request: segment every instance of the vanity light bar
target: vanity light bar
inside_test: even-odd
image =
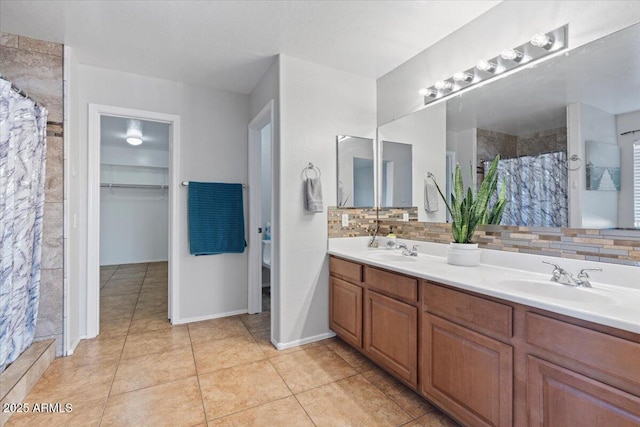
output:
[[[417,92],[424,97],[424,105],[443,98],[481,82],[489,80],[504,72],[513,70],[531,62],[536,61],[556,52],[568,48],[567,42],[568,24],[547,33],[535,33],[530,40],[523,44],[514,48],[503,50],[501,54],[493,58],[479,60],[475,67],[456,73],[451,77],[437,82],[429,87],[422,88]]]

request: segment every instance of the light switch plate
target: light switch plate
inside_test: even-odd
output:
[[[342,227],[348,227],[349,225],[349,215],[347,214],[342,214]]]
[[[406,222],[409,221],[409,214],[407,213],[403,213],[402,220]]]

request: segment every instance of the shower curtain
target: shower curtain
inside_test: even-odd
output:
[[[0,373],[33,342],[38,310],[44,198],[47,110],[13,89],[10,82],[0,78],[0,304]]]
[[[498,189],[500,190],[505,182],[507,204],[502,218],[501,225],[514,225],[556,227],[568,227],[567,168],[566,153],[561,151],[531,156],[499,160],[498,173],[499,178]],[[491,163],[487,161],[484,165],[485,175]]]

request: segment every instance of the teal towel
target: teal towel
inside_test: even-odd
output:
[[[208,255],[226,253],[243,253],[246,246],[244,224],[243,201],[243,189],[241,184],[189,182],[188,205],[188,218],[190,253],[194,255]]]

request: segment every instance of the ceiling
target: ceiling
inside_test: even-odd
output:
[[[489,82],[480,90],[473,90],[447,101],[447,130],[457,132],[475,127],[515,135],[519,135],[566,126],[566,105],[573,103],[583,103],[615,115],[640,110],[640,23],[548,60],[495,81]]]
[[[1,0],[0,5],[0,28],[5,32],[65,44],[72,47],[80,63],[248,94],[255,87],[278,53],[335,68],[371,79],[377,79],[494,6],[500,1],[471,0],[463,1],[157,1],[63,1]]]
[[[169,151],[170,124],[165,123],[151,121],[140,120],[141,124],[142,136],[143,144],[136,146],[132,146],[126,142],[126,138],[129,119],[101,115],[100,132],[100,142],[102,146],[108,146],[124,148],[141,149],[164,151]]]

